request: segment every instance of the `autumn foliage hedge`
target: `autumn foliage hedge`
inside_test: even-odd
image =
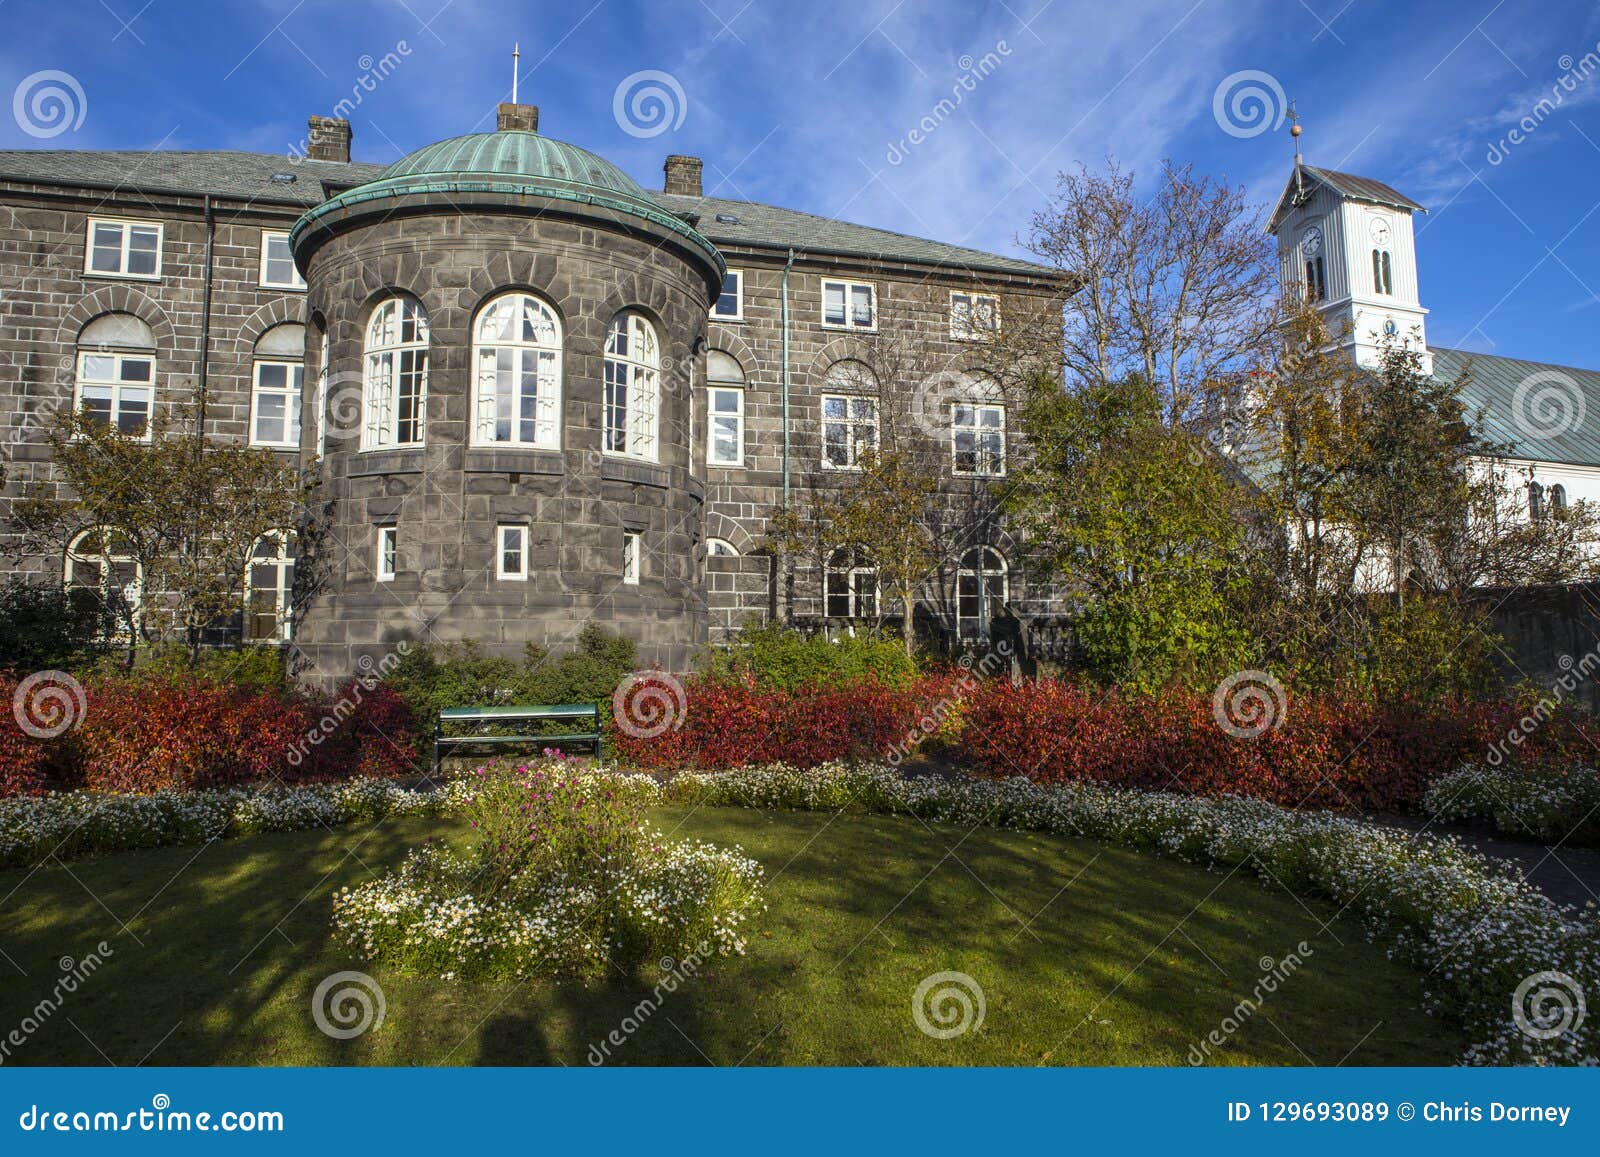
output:
[[[1579,713],[1560,711],[1527,727],[1528,706],[1509,700],[1415,703],[1384,701],[1355,692],[1327,691],[1265,695],[1252,706],[1268,714],[1251,717],[1232,715],[1211,695],[1178,690],[1146,695],[1069,682],[1043,681],[1018,685],[992,681],[978,688],[967,702],[961,744],[968,764],[992,777],[1024,776],[1041,783],[1087,781],[1208,796],[1242,794],[1286,806],[1371,811],[1415,811],[1429,782],[1471,761],[1506,759],[1525,767],[1555,766],[1592,756],[1594,723]],[[1238,733],[1232,733],[1218,722],[1219,710]],[[1514,731],[1523,737],[1514,744],[1506,740]]]
[[[303,783],[363,776],[396,776],[416,771],[420,732],[410,709],[394,691],[373,680],[352,680],[330,696],[301,695],[286,689],[242,686],[198,677],[153,678],[95,677],[82,683],[74,725],[59,736],[40,738],[25,730],[15,706],[18,679],[0,673],[4,712],[0,717],[0,796],[79,788],[100,791],[144,793],[166,789],[218,788],[267,781]]]

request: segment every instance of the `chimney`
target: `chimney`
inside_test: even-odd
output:
[[[514,103],[500,103],[497,107],[497,131],[519,131],[538,132],[539,110],[537,106]]]
[[[352,157],[350,152],[352,135],[349,120],[314,115],[309,118],[309,133],[306,157],[311,160],[348,163]]]
[[[670,195],[678,195],[698,197],[703,196],[702,174],[704,165],[700,158],[681,155],[670,155],[665,160],[664,169],[665,177],[664,192]]]

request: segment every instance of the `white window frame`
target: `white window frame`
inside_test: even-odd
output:
[[[296,562],[293,531],[282,530],[268,532],[256,541],[246,562],[244,617],[242,628],[243,640],[248,643],[271,644],[289,642],[292,636],[292,599],[293,573]],[[251,625],[254,614],[254,593],[264,589],[256,583],[257,569],[273,571],[273,583],[275,627],[271,635],[253,635]],[[255,549],[264,541],[272,541],[276,549],[272,556],[256,556]]]
[[[878,397],[861,394],[827,393],[820,397],[821,465],[824,470],[845,471],[861,470],[860,455],[864,440],[852,432],[862,429],[871,429],[870,447],[875,452],[879,444],[879,412],[877,408]],[[843,464],[834,463],[829,460],[827,430],[830,425],[843,425],[846,429],[847,462]],[[874,410],[870,420],[854,417],[852,403],[869,402]],[[827,413],[829,401],[843,401],[846,412],[845,417],[829,417]]]
[[[731,468],[742,468],[745,464],[745,387],[737,385],[722,383],[709,383],[706,390],[707,426],[706,459],[708,467]],[[715,457],[719,420],[733,422],[734,454],[727,458]],[[734,411],[720,411],[715,408],[718,394],[728,394],[734,397],[736,404]]]
[[[298,449],[300,445],[300,425],[304,372],[304,362],[265,358],[253,361],[250,419],[250,445],[282,449]],[[285,400],[285,440],[277,441],[258,437],[259,404],[262,394],[283,396]],[[287,384],[282,387],[261,385],[261,371],[267,367],[282,367],[286,369]]]
[[[603,365],[602,450],[607,455],[651,462],[659,459],[660,361],[660,336],[654,324],[639,311],[625,310],[615,316],[608,326]],[[616,353],[619,335],[625,340],[627,353]],[[622,401],[617,400],[619,388]]]
[[[744,270],[728,269],[726,276],[734,279],[733,297],[734,301],[734,313],[722,313],[718,311],[722,296],[720,293],[717,301],[712,304],[710,315],[711,320],[722,322],[739,322],[744,320],[743,298],[744,278]]]
[[[115,549],[117,532],[114,527],[93,527],[80,532],[69,543],[63,562],[63,585],[67,590],[75,589],[76,567],[93,564],[98,570],[98,580],[94,587],[99,591],[103,607],[110,607],[116,567],[120,564],[132,566],[132,580],[118,586],[118,593],[126,603],[129,620],[136,630],[142,622],[142,610],[144,595],[144,578],[142,564],[130,553],[120,553]],[[127,625],[119,615],[110,637],[115,640],[128,639]],[[92,536],[98,536],[99,550],[84,549],[83,543]]]
[[[716,537],[708,537],[706,541],[707,551],[707,557],[740,557],[740,552],[730,541]]]
[[[968,341],[991,341],[998,337],[1001,331],[1000,299],[997,294],[968,291],[950,291],[950,337],[955,340]],[[973,307],[980,302],[988,303],[992,324],[986,328],[975,328],[972,323]],[[964,308],[957,308],[960,302],[966,303]]]
[[[1004,478],[1006,471],[1006,413],[1004,404],[987,401],[958,400],[951,402],[951,435],[952,473],[958,477]],[[977,440],[987,433],[998,435],[999,445],[997,453],[993,455],[994,469],[983,469],[985,455]],[[971,452],[977,465],[972,469],[963,469],[960,464],[962,452],[960,441],[963,434],[970,436],[973,443]],[[997,411],[999,416],[999,427],[983,426],[981,419],[983,411]],[[963,408],[971,413],[972,421],[965,423],[960,421]]]
[[[474,342],[472,352],[473,381],[471,445],[487,447],[513,446],[557,449],[561,447],[563,330],[559,317],[549,302],[534,294],[517,291],[499,295],[483,304],[473,322]],[[528,400],[523,388],[529,358],[533,366],[533,438],[525,438],[523,427],[529,420],[521,416],[521,405]],[[503,308],[512,310],[512,336],[506,337],[487,331],[504,320]],[[530,338],[524,337],[530,316],[547,331]],[[499,426],[504,421],[509,436],[498,438]]]
[[[146,395],[146,414],[143,432],[138,436],[141,441],[151,441],[156,402],[157,361],[154,352],[80,349],[74,384],[74,412],[81,415],[84,411],[83,400],[84,386],[109,391],[110,425],[115,430],[121,430],[120,417],[126,392],[143,391]],[[112,359],[114,366],[111,378],[86,378],[87,361],[91,358]],[[149,364],[149,380],[144,382],[123,380],[122,375],[123,364],[131,361],[141,361]]]
[[[497,579],[512,581],[527,581],[529,573],[528,559],[529,537],[529,526],[524,523],[501,523],[496,526],[495,541],[495,562]],[[518,562],[515,568],[508,569],[505,564],[506,554],[512,550],[516,553]],[[517,542],[514,548],[508,545],[507,539],[509,534],[515,534]]]
[[[259,274],[258,283],[260,287],[302,292],[306,290],[307,285],[294,262],[291,249],[288,254],[291,275],[288,281],[272,281],[269,276],[269,242],[274,239],[282,239],[287,250],[290,233],[283,231],[262,229],[260,233],[259,246]]]
[[[834,551],[828,558],[824,569],[823,608],[824,618],[855,620],[876,620],[879,616],[882,595],[877,566],[866,553],[858,548],[843,547]],[[834,597],[844,597],[847,613],[842,616],[831,614],[831,603]],[[841,580],[845,589],[836,596],[832,589],[835,579]],[[858,587],[861,579],[870,579],[871,592],[864,592]],[[842,556],[848,565],[835,565]],[[870,597],[870,608],[865,604]]]
[[[1374,296],[1394,297],[1393,282],[1393,265],[1392,252],[1385,247],[1373,246],[1372,252]]]
[[[1009,564],[1004,555],[992,545],[985,544],[971,548],[963,554],[958,567],[955,607],[958,639],[984,640],[992,636],[993,614],[986,612],[985,604],[997,601],[1002,607],[1010,598],[1010,575]],[[962,615],[962,585],[970,580],[977,587],[976,597],[979,601],[979,615]],[[990,587],[992,579],[998,579],[997,598],[991,597]],[[968,565],[968,561],[976,553],[978,560],[977,567]],[[996,567],[989,564],[990,555],[997,561]],[[970,632],[965,628],[967,623],[976,624]]]
[[[164,243],[164,223],[145,219],[90,216],[87,220],[85,253],[83,273],[87,277],[158,281],[162,275]],[[128,272],[132,234],[135,228],[153,229],[156,234],[155,257],[155,270],[149,273]],[[93,268],[96,228],[103,225],[118,228],[121,232],[119,247],[119,268],[115,270],[102,270]]]
[[[623,536],[622,582],[627,585],[639,585],[642,568],[642,535],[638,532],[626,531]]]
[[[317,455],[319,460],[326,460],[327,429],[327,397],[329,377],[330,341],[327,330],[323,327],[319,340],[319,358],[314,417],[317,435]]]
[[[410,297],[392,296],[379,303],[368,322],[363,360],[363,413],[361,449],[367,451],[425,445],[431,332],[428,316],[421,303]],[[409,424],[414,437],[401,441],[400,389],[409,378],[415,385],[414,414]]]
[[[398,571],[398,527],[393,524],[383,524],[376,527],[374,570],[375,579],[379,582],[393,581]]]
[[[823,278],[821,284],[819,308],[822,328],[860,332],[875,332],[878,327],[878,308],[879,302],[875,283],[829,278]],[[829,322],[828,317],[828,292],[830,287],[842,287],[844,299],[844,322]],[[871,320],[864,324],[856,321],[852,302],[857,289],[866,289],[870,298]]]

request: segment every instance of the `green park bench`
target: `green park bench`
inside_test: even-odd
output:
[[[484,746],[489,748],[510,744],[535,745],[563,748],[571,744],[590,744],[597,760],[603,767],[603,739],[599,706],[590,704],[580,704],[445,708],[440,711],[435,725],[433,771],[439,773],[444,752],[448,748]],[[446,724],[512,726],[537,721],[569,723],[569,728],[559,733],[541,734],[529,732],[525,727],[515,733],[501,734],[476,733],[445,735]]]

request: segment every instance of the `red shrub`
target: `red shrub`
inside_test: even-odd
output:
[[[0,797],[41,794],[46,788],[50,752],[46,742],[26,733],[18,722],[15,708],[18,680],[8,673],[0,672]]]

